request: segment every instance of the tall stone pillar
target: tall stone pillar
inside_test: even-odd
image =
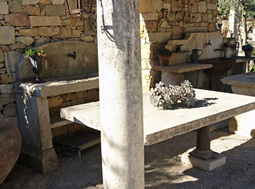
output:
[[[100,113],[102,129],[101,135],[103,178],[104,188],[131,189],[144,188],[144,148],[143,125],[142,102],[142,90],[140,45],[139,22],[139,13],[138,0],[97,0],[97,15],[98,47],[99,64],[100,108]]]

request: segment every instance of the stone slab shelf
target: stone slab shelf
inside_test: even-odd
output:
[[[99,77],[94,77],[90,78],[72,80],[62,80],[50,81],[43,83],[35,84],[37,83],[22,83],[16,82],[14,85],[14,91],[17,93],[23,93],[28,94],[33,96],[42,97],[57,96],[55,95],[70,93],[79,91],[83,90],[87,90],[93,88],[99,88]]]
[[[195,71],[207,69],[212,68],[212,64],[204,64],[194,63],[196,64],[192,63],[184,63],[180,64],[176,64],[167,66],[153,66],[153,69],[166,72],[177,73],[182,73]]]
[[[179,52],[174,51],[171,53],[183,53],[192,52],[190,51],[177,51]]]
[[[50,116],[50,121],[51,127],[52,129],[58,127],[66,125],[72,123],[72,122],[67,120],[60,117],[59,112],[57,112],[51,115]]]
[[[255,57],[247,57],[243,56],[239,56],[237,57],[233,57],[236,61],[236,63],[241,63],[252,60],[255,60]]]
[[[42,173],[47,173],[58,169],[58,159],[52,144],[52,134],[51,129],[71,123],[70,122],[59,117],[59,112],[53,115],[50,115],[48,101],[48,97],[88,90],[99,88],[99,79],[98,74],[95,76],[86,74],[87,77],[77,78],[65,77],[65,80],[60,80],[63,78],[55,78],[43,83],[38,84],[29,82],[25,83],[18,82],[14,83],[14,89],[17,106],[17,108],[19,127],[22,135],[23,149],[21,155],[23,162],[28,166]]]

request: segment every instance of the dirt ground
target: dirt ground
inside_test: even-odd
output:
[[[180,160],[182,153],[191,148],[195,147],[196,137],[196,132],[191,132],[145,148],[145,184],[146,188],[172,189],[255,189],[255,140],[249,138],[228,133],[226,127],[225,129],[214,131],[211,135],[212,140],[211,145],[213,151],[224,154],[227,158],[226,164],[209,172],[183,164]],[[43,175],[32,170],[18,163],[9,175],[4,183],[0,185],[0,189],[85,189],[102,188],[102,173],[100,145],[97,145],[82,152],[82,158],[79,160],[77,152],[72,152],[58,153],[59,161],[59,169],[49,174]]]

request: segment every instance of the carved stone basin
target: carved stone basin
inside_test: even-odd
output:
[[[235,63],[235,59],[231,58],[212,58],[208,59],[200,60],[199,61],[198,63],[207,64],[212,64],[213,66],[212,68],[204,70],[205,73],[212,73],[224,71],[230,70],[232,68],[232,64]]]

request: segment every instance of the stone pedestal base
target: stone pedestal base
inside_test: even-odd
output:
[[[231,119],[229,122],[229,132],[244,136],[255,138],[255,110],[253,110],[236,116],[232,118]]]
[[[192,151],[193,153],[194,151],[189,150],[182,154],[181,161],[186,164],[191,165],[195,167],[197,167],[206,171],[211,171],[220,166],[224,165],[226,162],[226,156],[213,152],[213,156],[212,154],[211,158],[199,158],[196,156],[192,155]]]
[[[20,162],[24,164],[29,167],[33,168],[35,170],[44,174],[51,172],[58,169],[58,159],[56,154],[54,148],[52,148],[45,150],[41,150],[33,148],[23,145],[22,148],[22,150],[19,158]]]

